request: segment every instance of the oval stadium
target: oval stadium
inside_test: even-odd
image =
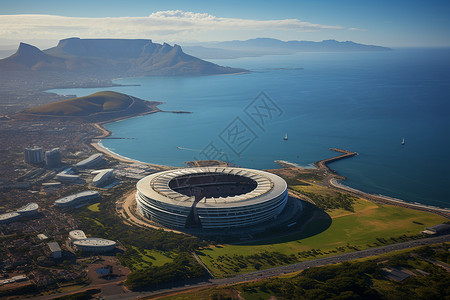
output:
[[[169,228],[200,228],[209,229],[232,228],[249,226],[276,219],[286,205],[288,199],[287,184],[281,177],[264,171],[249,169],[229,167],[202,167],[200,168],[185,168],[156,173],[143,178],[137,184],[136,200],[138,212],[144,217]]]

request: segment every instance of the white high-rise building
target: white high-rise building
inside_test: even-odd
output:
[[[34,147],[32,148],[25,148],[24,153],[24,159],[26,163],[35,164],[37,164],[43,162],[44,157],[43,156],[43,152],[42,148],[38,147]]]
[[[50,168],[54,168],[59,166],[61,163],[61,153],[59,148],[55,148],[51,150],[45,152],[45,156],[46,166]]]

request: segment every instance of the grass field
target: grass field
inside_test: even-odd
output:
[[[99,203],[95,203],[89,206],[88,207],[89,210],[94,212],[98,212],[100,211],[99,204],[101,203],[97,202]]]
[[[153,267],[154,266],[161,266],[167,263],[173,262],[173,260],[170,253],[167,253],[155,250],[144,250],[145,255],[148,260],[148,261],[152,262]]]
[[[173,262],[172,253],[168,253],[160,251],[155,250],[139,249],[136,247],[132,247],[138,252],[138,256],[133,260],[132,269],[144,269],[150,266],[162,266],[167,263]]]
[[[317,184],[313,184],[309,183],[309,185],[297,185],[290,187],[299,192],[307,192],[314,193],[319,195],[328,196],[335,196],[337,193],[334,191],[330,189],[323,186]]]
[[[329,210],[322,217],[316,219],[308,224],[303,232],[286,237],[268,240],[260,243],[237,245],[219,245],[204,249],[199,253],[202,260],[217,277],[229,276],[272,267],[279,265],[288,264],[332,255],[375,247],[402,241],[417,235],[428,226],[445,222],[445,218],[429,213],[392,206],[376,204],[359,198],[354,204],[354,212],[347,211],[342,209]],[[325,230],[312,236],[311,232],[316,231],[318,227],[327,227],[322,223],[331,221],[331,225]]]

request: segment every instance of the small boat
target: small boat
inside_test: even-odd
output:
[[[401,144],[401,145],[405,145],[405,138],[403,138]]]
[[[284,137],[284,140],[288,140],[288,137],[287,132]]]

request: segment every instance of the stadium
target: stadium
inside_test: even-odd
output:
[[[210,229],[233,228],[250,226],[276,219],[286,205],[288,199],[287,184],[283,179],[276,175],[264,171],[230,167],[204,167],[179,169],[155,173],[141,179],[137,184],[136,200],[138,212],[144,217],[169,228],[199,228]]]

